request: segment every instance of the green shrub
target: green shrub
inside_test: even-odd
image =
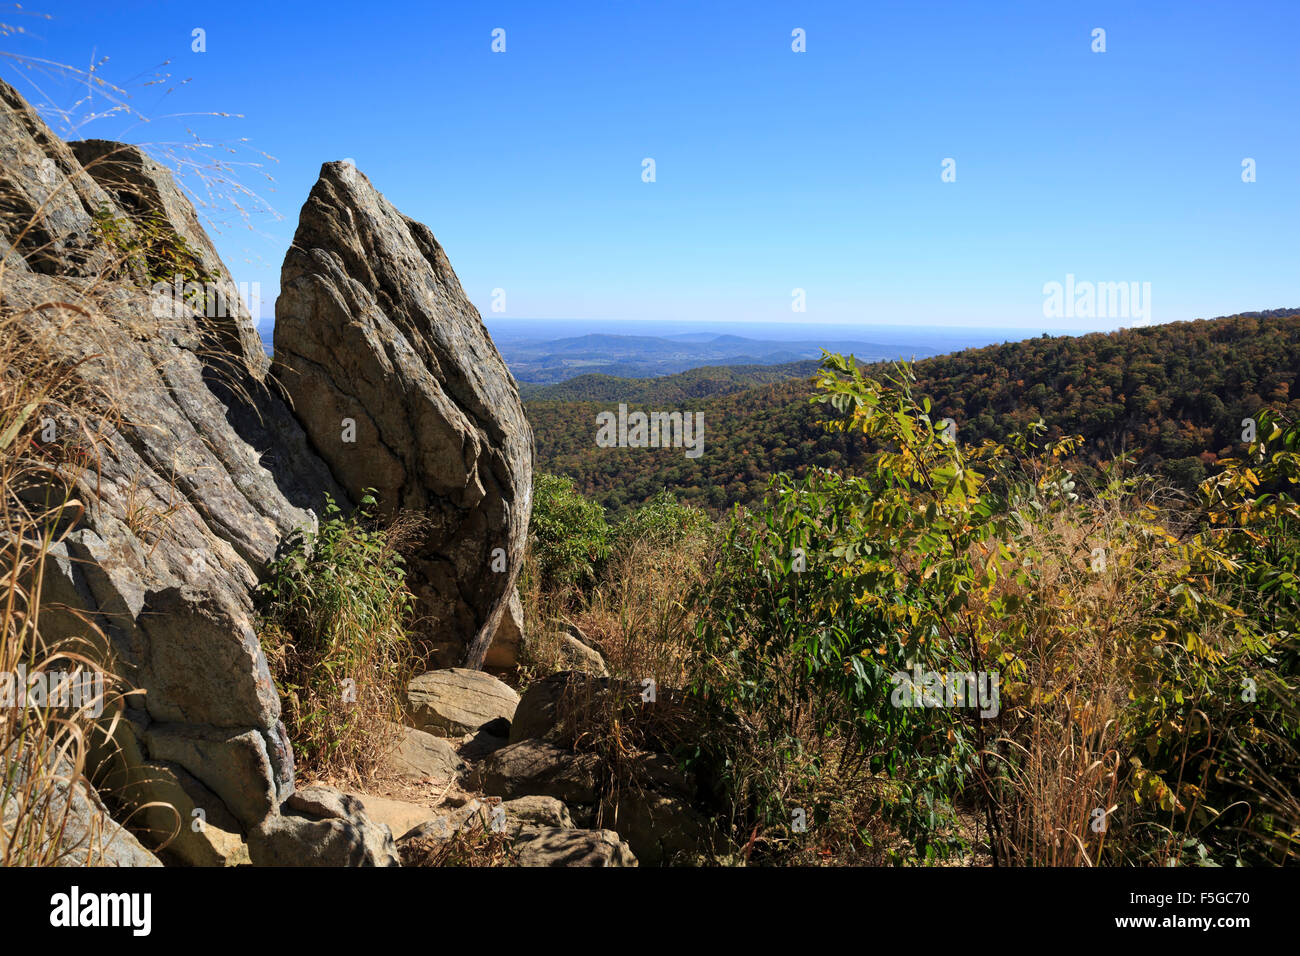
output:
[[[580,586],[594,582],[608,555],[610,532],[601,506],[583,497],[575,488],[571,478],[539,474],[534,477],[532,514],[530,524],[530,553],[541,588],[551,590],[571,586]]]
[[[403,560],[396,548],[392,531],[375,528],[368,510],[376,503],[368,494],[358,509],[346,517],[331,498],[317,532],[304,534],[294,549],[271,564],[268,577],[259,590],[264,601],[262,639],[283,704],[285,721],[302,766],[317,772],[362,778],[376,766],[390,732],[388,721],[400,720],[401,691],[408,676],[410,651],[406,631],[413,609],[413,596],[406,586]]]
[[[1101,488],[1089,491],[1062,465],[1079,445],[1077,437],[1035,449],[1027,435],[970,449],[948,439],[927,402],[914,399],[910,366],[879,382],[838,356],[825,357],[817,397],[841,413],[826,426],[863,435],[870,455],[860,477],[819,470],[799,480],[778,474],[755,514],[736,511],[712,577],[692,596],[698,619],[691,671],[696,694],[738,712],[754,733],[742,738],[721,732],[702,744],[725,752],[735,837],[778,861],[836,828],[857,849],[873,840],[864,820],[893,834],[903,861],[986,847],[995,862],[1061,865],[1285,862],[1300,845],[1300,802],[1294,792],[1300,737],[1295,695],[1300,624],[1300,426],[1259,412],[1259,435],[1244,461],[1223,461],[1192,502],[1110,465]],[[897,707],[895,675],[915,667],[937,674],[996,672],[1001,683],[996,711],[984,719],[974,707]],[[791,828],[792,810],[806,813],[808,837]]]
[[[854,375],[847,387],[836,387],[833,371],[848,372],[842,358],[825,372],[825,397],[841,409],[858,413],[838,428],[857,427],[887,449],[861,477],[817,469],[802,481],[778,474],[754,514],[736,513],[711,584],[694,597],[702,615],[697,630],[697,691],[745,714],[772,749],[750,763],[753,777],[731,781],[746,790],[743,825],[781,834],[788,830],[792,809],[803,808],[811,826],[829,818],[855,770],[863,787],[875,775],[892,777],[892,786],[875,788],[873,812],[884,813],[909,838],[921,858],[957,848],[939,836],[954,825],[954,796],[976,768],[982,728],[970,712],[894,707],[892,674],[918,666],[928,671],[985,671],[988,664],[963,612],[968,594],[984,585],[984,572],[970,549],[998,532],[985,477],[974,467],[993,450],[969,454],[943,439],[927,408],[914,403],[905,377],[887,386]],[[820,793],[819,804],[799,803]]]
[[[146,285],[175,282],[204,284],[216,282],[216,275],[203,269],[197,254],[161,215],[153,214],[124,218],[116,217],[110,207],[104,206],[94,212],[92,226],[94,236],[116,251],[119,257],[116,266],[121,274],[140,276]],[[195,303],[198,308],[204,308],[204,301]]]
[[[639,543],[654,548],[672,547],[686,539],[706,534],[712,530],[713,522],[705,512],[691,505],[679,502],[673,493],[665,489],[656,494],[650,501],[627,514],[612,527],[610,534],[610,551],[624,553]]]

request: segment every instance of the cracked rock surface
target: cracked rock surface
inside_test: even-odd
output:
[[[427,518],[410,575],[426,637],[437,647],[429,666],[480,667],[513,590],[522,559],[530,507],[533,440],[514,381],[452,269],[444,251],[427,227],[401,214],[359,170],[347,163],[326,163],[301,212],[297,233],[283,266],[276,312],[274,375],[283,382],[315,448],[354,500],[370,487],[387,513],[413,508]]]

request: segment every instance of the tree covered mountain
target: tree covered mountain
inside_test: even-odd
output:
[[[648,379],[628,378],[602,374],[586,374],[553,384],[519,382],[520,394],[527,401],[654,402],[661,403],[678,402],[740,391],[760,385],[810,377],[818,367],[818,360],[811,360],[769,365],[741,365],[705,366],[658,378]]]
[[[1244,421],[1265,405],[1286,406],[1300,414],[1295,380],[1300,370],[1300,310],[1284,309],[1075,337],[1047,336],[924,359],[915,364],[920,393],[930,398],[936,419],[953,418],[962,443],[1001,439],[1042,417],[1051,437],[1081,433],[1086,443],[1074,466],[1089,478],[1098,464],[1123,451],[1141,467],[1188,488],[1221,458],[1240,449]],[[569,394],[591,394],[592,400],[531,399],[525,405],[536,435],[538,469],[575,478],[578,488],[614,511],[643,502],[665,487],[687,501],[715,510],[758,500],[771,474],[785,470],[799,476],[812,465],[851,469],[863,452],[819,427],[828,410],[810,404],[811,384],[803,378],[696,397],[690,391],[700,380],[671,376],[641,383],[620,394],[611,380],[588,381]],[[677,448],[600,448],[595,444],[596,415],[621,401],[641,410],[704,411],[705,447],[703,456],[690,460]],[[869,370],[883,373],[889,366],[874,364]]]

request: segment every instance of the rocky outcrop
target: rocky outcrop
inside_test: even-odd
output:
[[[67,144],[62,141],[12,87],[0,81],[0,211],[0,249],[8,269],[69,277],[93,277],[104,274],[113,266],[114,254],[97,236],[94,227],[95,214],[115,205],[102,188],[83,168]]]
[[[123,240],[145,215],[155,235],[192,233],[193,210],[165,172],[133,147],[118,147],[115,161],[85,168],[8,87],[0,87],[0,151],[7,157],[0,178],[10,256],[3,283],[3,308],[20,316],[34,346],[75,370],[86,400],[83,409],[50,411],[45,454],[87,511],[53,549],[43,584],[42,634],[47,641],[88,636],[83,615],[89,615],[109,641],[103,660],[140,693],[127,698],[116,741],[99,741],[99,756],[110,759],[96,782],[109,799],[154,800],[151,781],[181,772],[215,797],[214,817],[227,812],[241,830],[259,824],[293,789],[293,756],[280,721],[279,705],[255,631],[252,591],[284,534],[315,522],[312,509],[335,484],[290,412],[231,345],[252,328],[245,312],[209,316],[194,300],[155,290],[138,272],[160,267],[141,260]],[[214,252],[203,267],[177,253],[174,263],[187,283],[206,270],[216,289],[233,288],[233,280]],[[134,164],[147,186],[127,204],[127,183],[116,173],[106,189],[94,176]],[[29,209],[47,190],[45,209]],[[89,453],[94,467],[76,466]]]
[[[96,650],[137,692],[118,704],[115,739],[98,741],[96,784],[111,809],[129,810],[143,845],[118,826],[114,863],[149,864],[158,845],[165,861],[194,865],[396,865],[402,857],[432,863],[468,849],[531,866],[627,866],[690,860],[710,843],[700,783],[671,757],[681,693],[664,690],[647,700],[636,685],[606,677],[604,661],[578,631],[558,636],[570,671],[532,683],[523,698],[478,666],[515,667],[524,635],[516,588],[530,501],[532,440],[514,384],[431,232],[397,212],[353,167],[327,163],[305,206],[277,304],[276,361],[269,372],[234,282],[166,170],[136,148],[102,141],[63,145],[8,88],[0,87],[0,214],[4,215],[2,308],[23,316],[25,333],[82,383],[78,407],[51,411],[55,439],[45,439],[50,469],[86,507],[59,535],[43,579],[42,631],[47,640],[104,635]],[[403,730],[381,762],[399,790],[393,795],[349,795],[323,787],[295,788],[293,755],[257,631],[254,593],[271,560],[300,529],[313,527],[328,495],[348,507],[370,487],[388,512],[419,511],[417,544],[408,566],[435,669],[410,682]],[[89,792],[68,795],[91,826],[104,811]],[[71,467],[90,449],[94,468]],[[466,847],[445,842],[472,830]],[[618,726],[616,760],[608,748]]]
[[[160,227],[183,242],[185,250],[192,255],[195,276],[202,281],[201,302],[210,330],[219,336],[222,347],[260,379],[270,365],[248,309],[223,262],[202,226],[191,203],[175,186],[170,171],[134,146],[97,139],[72,142],[68,145],[83,167],[139,228]],[[174,275],[170,277],[174,298],[177,291]],[[178,292],[185,291],[183,282]]]
[[[61,532],[44,569],[41,622],[44,640],[93,639],[97,654],[136,691],[118,705],[115,737],[96,740],[97,788],[120,814],[161,799],[177,811],[142,810],[130,818],[150,846],[171,840],[164,855],[180,863],[383,863],[396,857],[356,808],[343,803],[308,813],[294,789],[293,755],[257,632],[254,590],[287,537],[314,525],[328,495],[346,508],[372,484],[390,507],[426,511],[428,529],[412,568],[423,607],[441,638],[438,654],[479,663],[517,574],[529,507],[532,442],[512,381],[429,230],[400,216],[361,176],[348,188],[330,165],[304,211],[298,243],[287,261],[281,372],[289,377],[296,411],[272,375],[237,287],[168,171],[136,147],[99,141],[64,144],[11,88],[0,82],[0,308],[20,319],[24,349],[75,376],[77,404],[49,410],[40,448],[57,494],[64,488],[86,508]],[[403,755],[413,772],[459,771],[458,758],[415,743]],[[341,449],[324,409],[357,418],[359,443]]]
[[[294,243],[284,263],[276,309],[274,372],[286,387],[317,451],[355,499],[371,487],[388,513],[410,508],[428,519],[409,571],[436,666],[480,667],[520,570],[530,504],[533,443],[516,385],[430,229],[400,214],[350,163],[327,163],[301,212]]]

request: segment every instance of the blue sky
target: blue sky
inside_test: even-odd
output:
[[[127,88],[149,124],[114,115],[83,125],[79,134],[159,145],[188,138],[236,145],[231,161],[271,154],[270,184],[252,167],[241,174],[284,218],[255,213],[249,229],[226,209],[214,239],[238,280],[259,283],[268,316],[298,212],[324,161],[351,158],[401,211],[433,228],[476,306],[490,319],[493,289],[505,289],[506,317],[1013,326],[1035,331],[1137,324],[1044,317],[1045,282],[1148,282],[1154,322],[1300,305],[1300,4],[1287,0],[1223,2],[633,3],[421,3],[345,4],[32,2],[49,20],[0,13],[29,32],[3,42],[8,51],[82,66],[107,55],[100,75]],[[65,107],[77,100],[76,86],[42,78],[41,91]],[[36,96],[13,62],[0,62],[0,75]],[[794,288],[805,289],[807,312],[791,313]],[[494,28],[506,30],[506,53],[491,52]],[[1257,182],[1242,183],[1244,158],[1256,160]],[[806,53],[791,51],[793,29],[806,30]],[[956,160],[956,182],[940,181],[944,159]],[[206,52],[191,51],[193,29],[206,30]],[[656,182],[641,181],[646,157],[656,160]],[[1105,29],[1106,53],[1092,52],[1095,28]]]

